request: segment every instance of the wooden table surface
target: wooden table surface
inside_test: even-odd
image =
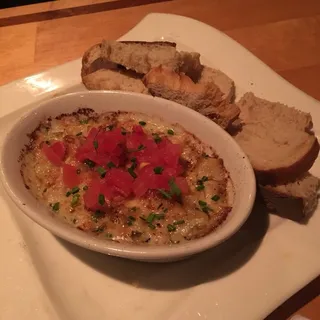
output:
[[[103,39],[116,39],[126,32],[136,24],[147,14],[151,12],[172,13],[191,17],[204,22],[224,32],[251,51],[283,77],[310,95],[320,100],[320,0],[152,0],[77,0],[61,0],[33,5],[0,10],[0,85],[27,76],[80,57],[87,48]],[[293,314],[300,314],[312,320],[320,320],[320,279],[318,278],[299,292],[276,310],[266,319],[271,320],[289,319]]]

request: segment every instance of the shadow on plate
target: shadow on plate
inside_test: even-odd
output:
[[[162,264],[139,262],[113,257],[87,250],[57,238],[60,243],[71,253],[82,261],[96,270],[108,276],[129,284],[140,287],[158,290],[179,290],[215,280],[226,276],[240,268],[255,254],[260,245],[269,225],[269,218],[265,208],[261,205],[260,201],[256,201],[253,211],[248,220],[238,232],[231,238],[217,247],[183,261]]]

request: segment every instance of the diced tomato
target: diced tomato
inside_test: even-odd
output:
[[[66,145],[61,141],[57,141],[51,145],[51,148],[57,155],[61,160],[64,160],[66,152]]]
[[[80,177],[77,173],[76,171],[77,171],[76,167],[73,166],[68,164],[64,164],[63,167],[63,181],[66,187],[71,188],[72,188],[79,185],[80,183]]]
[[[101,210],[103,211],[106,207],[99,204],[99,196],[102,192],[102,188],[101,181],[98,179],[93,179],[88,186],[88,190],[85,193],[83,197],[85,205],[87,209],[92,211]]]
[[[127,197],[131,194],[134,180],[133,178],[128,172],[118,168],[111,168],[107,173],[105,179],[106,183],[107,183],[117,188],[120,193],[121,193]]]
[[[43,144],[42,149],[42,151],[50,162],[54,165],[57,166],[61,166],[62,164],[62,160],[54,151],[51,147],[46,144]]]

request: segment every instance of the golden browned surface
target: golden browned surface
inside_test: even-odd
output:
[[[37,129],[31,134],[31,140],[27,150],[22,153],[21,172],[26,186],[37,200],[47,206],[54,216],[85,232],[92,232],[107,240],[111,239],[117,242],[124,242],[155,245],[170,245],[202,237],[213,231],[223,223],[231,209],[231,199],[227,196],[233,192],[229,175],[223,165],[223,161],[216,156],[211,149],[185,130],[180,125],[167,123],[158,118],[138,113],[112,113],[96,114],[82,108],[77,114],[59,116],[57,119],[49,120],[39,125]],[[155,135],[168,138],[171,142],[181,145],[182,149],[181,159],[186,167],[185,175],[189,188],[189,193],[181,196],[181,201],[168,200],[155,191],[142,198],[131,197],[116,201],[106,199],[107,206],[104,212],[90,211],[86,208],[84,200],[85,191],[84,187],[88,185],[90,190],[90,181],[97,170],[97,167],[91,169],[85,164],[78,162],[75,157],[77,147],[84,143],[87,135],[91,128],[105,128],[110,125],[115,125],[128,133],[140,121],[145,121],[144,132],[150,136]],[[80,183],[75,195],[71,197],[70,190],[63,183],[63,169],[52,164],[43,153],[42,148],[44,143],[51,144],[57,141],[64,141],[67,147],[65,163],[75,166],[79,171]],[[84,113],[90,114],[86,124],[81,123],[79,119],[84,119]],[[203,190],[197,190],[197,186],[204,177]],[[131,167],[131,162],[129,158],[125,168]],[[59,209],[54,210],[52,206],[59,203]],[[168,135],[168,129],[173,129],[174,134]],[[201,207],[201,202],[206,203],[206,208]],[[73,197],[77,197],[76,205],[73,202]],[[215,194],[219,199],[211,199]]]
[[[80,10],[72,9],[75,2],[71,0],[59,0],[61,1],[10,9],[0,10],[0,49],[1,63],[0,85],[82,56],[85,50],[102,39],[116,39],[126,32],[149,12],[164,12],[185,15],[200,20],[225,32],[243,45],[293,84],[314,97],[320,99],[319,83],[320,65],[320,0],[223,0],[175,0],[129,8],[120,9],[127,1],[78,0],[77,6],[88,6],[88,11],[96,13],[79,15]],[[289,300],[268,317],[268,320],[287,319],[296,312],[310,319],[317,319],[320,312],[320,298],[314,299],[319,291],[320,280],[319,278]],[[28,24],[23,22],[26,14],[40,13],[69,7],[70,17],[55,19],[56,15],[49,15],[50,21],[38,16]],[[117,2],[118,10],[107,10],[105,3],[102,8],[100,3]],[[7,19],[17,16],[14,21]],[[129,1],[133,4],[142,1]],[[97,4],[101,7],[91,7]]]

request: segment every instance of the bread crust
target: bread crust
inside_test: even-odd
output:
[[[271,184],[271,185],[282,184],[295,181],[297,178],[306,172],[312,167],[318,156],[319,152],[319,143],[317,139],[315,139],[313,144],[307,153],[301,158],[290,166],[286,167],[280,167],[276,169],[266,170],[255,170],[256,175],[257,179],[262,185]]]

